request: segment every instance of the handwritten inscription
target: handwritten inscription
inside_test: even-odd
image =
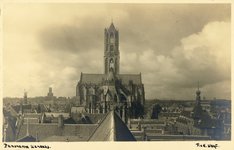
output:
[[[211,148],[215,148],[216,149],[217,147],[221,147],[217,145],[219,144],[204,144],[196,143],[196,146],[199,147]]]
[[[41,148],[50,149],[51,147],[47,145],[16,145],[8,144],[4,143],[4,148],[23,148],[27,149],[32,148]]]

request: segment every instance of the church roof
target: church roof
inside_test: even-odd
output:
[[[122,84],[129,84],[129,81],[132,80],[133,82],[133,84],[142,84],[141,79],[141,74],[118,74],[117,76],[119,80],[122,80]]]
[[[106,79],[108,75],[109,74],[87,74],[83,73],[82,72],[81,77],[80,83],[84,83],[88,84],[92,83],[94,84],[98,84],[102,82],[102,79]],[[122,81],[122,84],[129,84],[129,81],[132,80],[133,82],[133,84],[142,84],[141,79],[141,75],[139,74],[118,74],[116,75],[118,79]]]
[[[93,133],[90,137],[88,141],[136,141],[136,140],[128,128],[121,119],[116,113],[115,111],[110,111],[101,123]]]

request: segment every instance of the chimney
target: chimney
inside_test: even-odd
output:
[[[138,130],[141,131],[141,124],[142,123],[138,122]]]
[[[4,126],[4,136],[3,134],[4,138],[4,142],[8,142],[6,141],[7,137],[7,126]]]
[[[22,115],[23,113],[23,107],[21,102],[20,105],[20,109],[19,114]]]
[[[126,120],[125,115],[126,111],[125,113],[125,105],[123,106],[122,119],[123,121],[126,125]]]
[[[58,120],[58,127],[63,127],[63,116],[61,115],[59,115]]]
[[[165,130],[163,127],[162,132],[163,135],[165,131]]]
[[[36,142],[38,142],[38,132],[36,132]]]
[[[45,113],[43,113],[41,119],[41,123],[45,123]]]

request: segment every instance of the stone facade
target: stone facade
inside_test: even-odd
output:
[[[86,107],[88,113],[106,113],[111,110],[116,110],[122,118],[125,123],[126,121],[126,116],[132,118],[137,118],[143,116],[143,110],[145,102],[145,97],[144,86],[141,79],[141,74],[119,74],[119,63],[120,58],[119,53],[119,33],[112,22],[108,29],[105,29],[104,48],[104,74],[91,74],[81,73],[80,80],[77,85],[76,89],[76,93],[78,104]]]

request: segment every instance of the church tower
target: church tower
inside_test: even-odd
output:
[[[113,23],[113,21],[108,29],[107,27],[104,31],[105,31],[104,36],[104,73],[107,74],[109,73],[111,67],[112,68],[113,68],[114,73],[118,74],[119,72],[119,62],[120,58],[119,47],[119,32],[115,27]]]
[[[23,104],[27,104],[27,92],[25,90],[24,95],[24,99]]]

